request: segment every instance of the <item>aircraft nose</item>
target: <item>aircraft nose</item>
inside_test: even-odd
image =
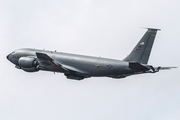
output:
[[[9,58],[10,54],[5,57],[9,60]]]

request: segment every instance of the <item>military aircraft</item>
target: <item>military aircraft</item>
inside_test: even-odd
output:
[[[147,31],[137,44],[132,51],[127,57],[122,60],[117,60],[105,58],[88,56],[72,54],[53,51],[42,50],[25,48],[23,49],[19,49],[14,51],[7,56],[7,59],[14,64],[16,68],[21,69],[27,72],[36,72],[40,70],[56,72],[64,73],[65,76],[69,79],[81,80],[85,78],[94,77],[103,77],[120,78],[124,78],[128,76],[133,75],[147,73],[155,73],[159,71],[161,69],[165,69],[176,68],[174,67],[154,67],[151,65],[147,65],[151,51],[156,34],[159,29],[147,28]]]

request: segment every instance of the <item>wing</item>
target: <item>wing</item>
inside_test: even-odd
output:
[[[40,66],[39,66],[41,70],[48,70],[52,71],[52,69],[56,67],[58,67],[62,66],[54,62],[54,60],[46,54],[44,53],[40,53],[36,52],[36,57],[37,55],[38,61]]]
[[[40,53],[36,52],[36,54],[37,58],[50,61],[53,61],[53,59],[46,54],[42,53]]]
[[[53,69],[55,69],[64,70],[62,71],[66,74],[64,74],[67,78],[72,79],[80,80],[85,79],[83,78],[90,76],[87,74],[89,74],[88,72],[81,70],[72,66],[66,65],[59,62],[53,59],[49,56],[47,54],[43,53],[36,52],[36,55],[40,63],[40,69],[43,69],[53,71]]]

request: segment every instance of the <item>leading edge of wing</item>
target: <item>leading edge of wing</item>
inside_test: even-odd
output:
[[[52,61],[53,59],[47,55],[48,54],[36,52],[36,54],[37,58],[45,60]]]
[[[76,72],[83,74],[88,74],[88,73],[84,71],[79,69],[72,66],[66,65],[63,64],[58,62],[59,61],[56,61],[49,56],[47,54],[43,53],[36,52],[37,59],[38,58],[42,60],[44,60],[44,63],[46,61],[51,63],[52,64],[58,66],[56,67],[61,67],[63,69],[68,72],[73,72],[71,71]]]

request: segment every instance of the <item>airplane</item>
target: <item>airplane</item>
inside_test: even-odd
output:
[[[14,64],[16,68],[21,69],[27,72],[36,72],[40,70],[62,73],[69,79],[79,80],[83,80],[84,78],[95,77],[101,77],[120,78],[124,78],[131,75],[141,74],[148,73],[155,73],[161,70],[175,68],[177,67],[154,67],[151,65],[147,65],[151,51],[157,31],[161,29],[147,28],[147,30],[143,36],[134,48],[127,57],[122,60],[118,60],[98,57],[96,57],[81,55],[65,53],[54,51],[43,50],[26,48],[20,49],[14,51],[8,55],[7,54],[7,59]]]

